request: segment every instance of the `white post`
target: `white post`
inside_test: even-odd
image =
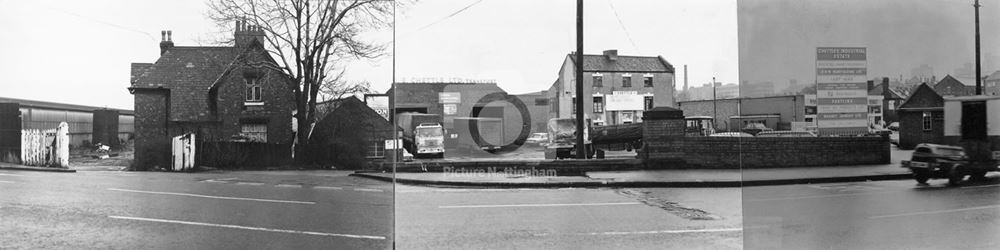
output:
[[[56,143],[55,154],[56,164],[60,167],[69,168],[69,150],[68,123],[65,122],[61,122],[56,133]]]

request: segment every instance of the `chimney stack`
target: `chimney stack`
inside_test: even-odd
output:
[[[683,90],[686,91],[687,91],[689,87],[688,86],[688,68],[686,64],[684,66],[684,85]]]
[[[610,60],[613,61],[617,60],[618,57],[617,50],[613,49],[611,50],[605,50],[603,54]]]
[[[882,85],[883,95],[884,99],[887,100],[891,97],[889,83],[889,78],[887,77],[883,77],[882,81]]]
[[[249,46],[254,41],[256,41],[263,45],[265,44],[265,34],[263,30],[260,26],[252,25],[248,21],[244,20],[237,20],[234,34],[235,46],[240,48]]]
[[[172,31],[168,30],[164,30],[162,31],[161,32],[161,40],[160,44],[161,56],[174,46],[174,43],[172,42],[171,35]]]

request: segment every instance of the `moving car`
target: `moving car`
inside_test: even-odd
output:
[[[917,144],[910,161],[902,161],[902,167],[910,169],[913,174],[914,179],[920,184],[927,184],[928,179],[937,178],[947,178],[950,185],[956,185],[963,180],[966,175],[971,175],[975,179],[981,179],[985,177],[986,171],[975,171],[969,168],[969,158],[962,147],[925,143]]]

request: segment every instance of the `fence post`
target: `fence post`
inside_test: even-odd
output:
[[[68,131],[69,127],[67,122],[61,122],[57,130],[56,135],[56,141],[55,156],[56,164],[60,167],[69,168],[69,144]]]

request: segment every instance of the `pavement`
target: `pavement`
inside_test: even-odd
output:
[[[528,171],[518,171],[501,168],[491,171],[455,169],[447,172],[403,173],[375,173],[357,172],[354,176],[411,185],[484,187],[495,188],[526,188],[609,187],[613,188],[646,187],[732,187],[824,183],[911,179],[910,171],[899,166],[901,160],[910,158],[912,151],[899,149],[892,147],[891,152],[892,158],[889,164],[870,165],[745,169],[684,169],[617,171],[590,171],[581,176],[559,176],[546,170]]]
[[[14,164],[10,163],[0,162],[0,170],[13,170],[34,171],[57,172],[65,172],[69,173],[76,172],[76,170],[68,168],[48,167],[27,166],[23,165]]]

